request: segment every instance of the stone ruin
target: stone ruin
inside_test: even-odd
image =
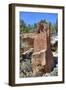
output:
[[[49,25],[44,23],[39,23],[37,26],[36,34],[34,38],[34,50],[32,56],[32,64],[33,76],[40,76],[44,74],[45,73],[50,73],[53,69],[54,65],[53,56],[51,49],[50,42],[50,32],[51,34],[50,30]]]
[[[22,57],[24,54],[26,57],[26,55],[31,53],[32,51],[31,59],[31,63],[30,63],[32,66],[32,75],[30,76],[43,76],[43,74],[48,73],[49,73],[53,70],[54,66],[53,54],[52,54],[50,42],[51,32],[51,30],[48,24],[42,23],[38,23],[40,24],[37,24],[36,32],[32,33],[27,33],[29,34],[25,33],[27,34],[22,34],[21,38],[22,37],[24,37],[20,40],[23,40],[20,42],[24,42],[21,44],[25,43],[23,44],[28,46],[26,47],[24,47],[20,49],[22,53],[21,52]]]

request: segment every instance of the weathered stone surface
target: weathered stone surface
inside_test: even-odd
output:
[[[42,74],[47,73],[51,72],[54,66],[53,56],[51,51],[50,42],[50,31],[49,26],[48,26],[45,24],[41,24],[39,25],[38,26],[38,30],[39,30],[37,34],[35,35],[34,40],[34,52],[32,56],[32,64],[33,76],[44,75]]]
[[[37,52],[45,49],[46,51],[47,47],[47,41],[46,32],[41,32],[43,33],[36,34],[34,38],[34,52]]]

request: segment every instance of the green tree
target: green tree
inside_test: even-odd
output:
[[[49,23],[45,18],[44,20],[40,20],[40,23],[44,23],[48,24]]]
[[[30,32],[28,27],[24,21],[22,19],[20,22],[20,33],[26,33]]]
[[[58,33],[58,20],[56,20],[56,22],[54,26],[55,26],[56,34]]]

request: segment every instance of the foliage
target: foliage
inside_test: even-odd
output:
[[[32,25],[28,24],[28,26],[22,19],[20,22],[20,33],[25,33],[34,32],[37,27],[37,23],[35,23]],[[52,23],[45,20],[40,20],[40,22],[44,23],[49,24],[50,28],[51,28],[51,32],[55,34],[59,33],[58,32],[58,23],[57,19],[55,23]]]

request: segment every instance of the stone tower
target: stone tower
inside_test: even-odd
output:
[[[39,23],[37,26],[36,32],[37,32],[34,38],[34,51],[32,57],[32,62],[33,76],[40,76],[44,74],[44,73],[48,73],[51,72],[54,66],[53,55],[51,50],[50,41],[50,29],[48,24],[43,23]]]

